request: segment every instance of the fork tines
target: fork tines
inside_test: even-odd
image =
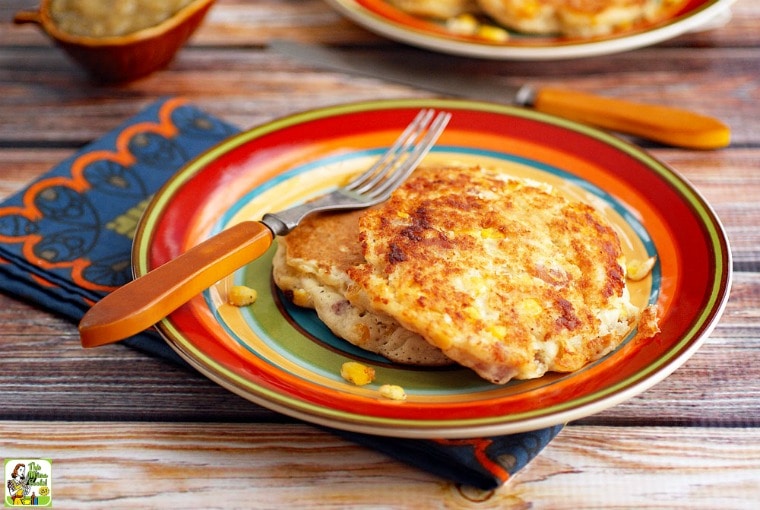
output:
[[[368,198],[378,198],[390,193],[403,182],[434,145],[451,118],[451,114],[447,112],[436,113],[434,109],[422,109],[387,151],[366,171],[347,184],[344,189],[363,195]]]

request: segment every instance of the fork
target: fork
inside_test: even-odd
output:
[[[422,109],[385,153],[367,170],[343,186],[306,203],[278,212],[265,214],[260,221],[243,221],[211,237],[172,260],[115,290],[93,305],[78,323],[80,336],[83,347],[94,347],[111,343],[130,337],[154,325],[207,288],[265,253],[272,243],[275,236],[287,235],[308,215],[319,211],[367,208],[387,200],[393,191],[401,185],[436,143],[451,118],[451,113]]]

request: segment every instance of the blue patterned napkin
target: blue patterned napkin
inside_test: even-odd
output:
[[[137,221],[151,197],[172,174],[197,155],[239,131],[236,127],[210,116],[181,98],[167,98],[153,104],[108,134],[88,145],[0,205],[0,291],[32,303],[77,323],[93,302],[131,278],[131,244]],[[453,440],[421,440],[388,438],[335,430],[337,434],[453,481],[485,489],[497,488],[535,457],[563,427],[557,426],[533,432],[499,437]],[[177,364],[185,364],[154,331],[147,331],[123,342],[129,346]]]

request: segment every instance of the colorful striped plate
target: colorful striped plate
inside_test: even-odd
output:
[[[155,195],[139,227],[134,246],[134,270],[139,276],[229,225],[289,206],[324,192],[380,154],[422,106],[452,111],[453,120],[427,161],[477,162],[512,174],[550,183],[564,193],[596,204],[617,227],[629,258],[658,257],[650,278],[633,285],[632,294],[637,304],[657,303],[661,310],[661,334],[650,340],[627,339],[616,351],[576,372],[498,386],[487,383],[465,368],[421,369],[394,364],[356,348],[331,334],[312,312],[291,305],[271,283],[271,251],[195,298],[157,325],[168,344],[199,371],[235,393],[271,409],[315,423],[353,431],[401,437],[470,437],[528,431],[581,418],[626,400],[665,378],[692,355],[715,325],[725,305],[730,286],[731,258],[726,237],[717,217],[697,191],[671,169],[632,144],[589,127],[523,109],[478,102],[441,100],[390,100],[334,106],[286,117],[231,137],[184,167]],[[355,359],[376,367],[376,383],[361,388],[346,383],[339,374],[342,362]],[[224,303],[228,287],[242,283],[258,289],[259,300],[251,307],[237,308]],[[404,402],[379,397],[378,386],[384,382],[404,386],[409,398]]]

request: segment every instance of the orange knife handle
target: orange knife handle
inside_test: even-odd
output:
[[[536,91],[532,106],[537,110],[584,123],[656,141],[673,146],[697,149],[715,149],[727,146],[730,142],[730,129],[717,119],[681,109],[665,106],[639,103],[553,88],[541,88]]]
[[[273,233],[260,222],[248,221],[236,225],[210,238],[179,256],[112,292],[99,301],[84,315],[78,327],[83,347],[93,347],[115,342],[127,338],[144,330],[155,324],[208,287],[266,252],[273,240]]]

